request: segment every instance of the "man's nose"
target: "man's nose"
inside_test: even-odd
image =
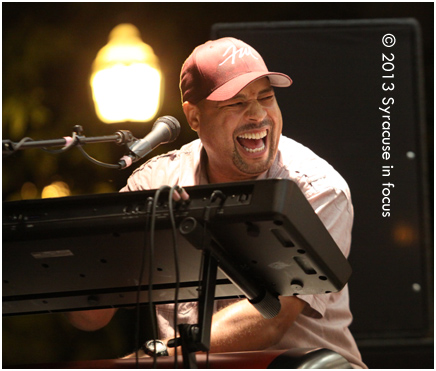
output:
[[[259,122],[264,120],[267,114],[267,112],[263,106],[256,100],[252,100],[254,101],[250,101],[247,107],[246,114],[247,119],[251,121]]]

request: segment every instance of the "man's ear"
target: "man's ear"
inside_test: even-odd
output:
[[[200,124],[200,111],[197,105],[191,103],[187,101],[183,103],[183,110],[189,125],[190,125],[191,129],[197,132],[198,133],[199,132]]]

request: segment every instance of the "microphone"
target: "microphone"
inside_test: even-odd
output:
[[[175,141],[179,134],[181,129],[180,124],[177,119],[171,116],[164,116],[157,119],[153,125],[151,132],[142,139],[134,141],[129,147],[131,153],[122,157],[118,163],[122,169],[129,167],[133,163],[143,158],[154,149],[161,144],[168,143]]]

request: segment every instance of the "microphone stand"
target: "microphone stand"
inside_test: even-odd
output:
[[[123,144],[127,144],[135,140],[130,131],[122,130],[118,131],[114,135],[93,137],[86,137],[82,135],[83,129],[79,124],[73,127],[73,137],[64,137],[59,139],[43,140],[33,140],[30,138],[25,138],[19,142],[13,142],[10,140],[2,140],[2,149],[3,155],[7,155],[12,154],[19,150],[34,148],[61,147],[62,145],[65,149],[71,147],[91,143],[114,142],[120,145]]]
[[[20,150],[39,148],[48,151],[48,147],[62,147],[61,149],[52,151],[52,153],[58,153],[63,152],[73,147],[78,147],[86,158],[98,165],[120,169],[124,167],[120,164],[105,164],[90,157],[81,147],[86,144],[101,143],[113,142],[119,145],[127,145],[138,140],[127,130],[121,130],[112,135],[106,136],[88,137],[82,136],[83,128],[79,125],[73,126],[73,132],[72,136],[65,137],[57,139],[45,140],[34,140],[30,138],[24,138],[18,142],[14,142],[8,139],[2,141],[2,151],[3,157],[9,156]]]
[[[199,351],[207,352],[210,348],[212,318],[216,284],[217,270],[218,266],[235,285],[239,287],[245,296],[264,318],[273,318],[280,312],[281,306],[278,297],[240,270],[234,263],[233,258],[229,256],[208,227],[203,225],[193,217],[186,217],[180,224],[179,229],[182,235],[197,249],[203,251],[202,260],[203,271],[200,286],[200,294],[198,307],[198,324],[178,324],[180,337],[168,341],[168,347],[182,346],[183,368],[192,369],[198,368],[195,353]]]

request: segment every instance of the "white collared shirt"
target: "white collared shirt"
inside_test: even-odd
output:
[[[306,147],[295,141],[282,135],[280,139],[277,156],[270,169],[260,175],[257,179],[274,178],[292,179],[297,184],[345,256],[348,257],[350,250],[352,225],[354,213],[349,189],[347,183],[334,168]],[[340,292],[320,295],[302,295],[298,297],[308,304],[278,344],[269,349],[314,348],[321,347],[335,351],[347,359],[354,367],[366,369],[353,337],[348,328],[352,320],[349,304],[348,284]],[[174,151],[154,157],[134,171],[122,191],[156,189],[163,185],[173,186],[177,184],[184,187],[208,183],[204,163],[204,151],[201,141],[197,139]],[[173,304],[156,306],[161,339],[174,336],[173,321]],[[196,303],[181,303],[179,307],[178,323],[196,323]],[[229,304],[219,299],[216,303],[216,310]]]

